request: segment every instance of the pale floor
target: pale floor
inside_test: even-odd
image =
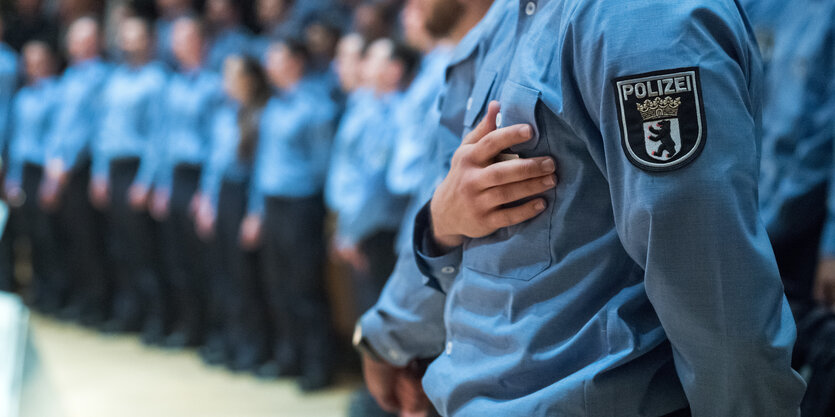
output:
[[[341,416],[345,414],[349,395],[357,381],[347,381],[324,393],[305,396],[299,393],[292,381],[263,382],[249,376],[232,374],[217,368],[205,367],[194,352],[173,352],[145,347],[135,337],[106,336],[72,325],[65,324],[41,317],[33,316],[32,321],[33,340],[41,365],[36,403],[53,411],[26,413],[38,417],[52,417],[54,411],[61,417],[179,417],[183,416],[218,417]]]

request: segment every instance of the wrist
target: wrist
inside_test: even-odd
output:
[[[430,205],[430,214],[429,218],[430,224],[428,230],[430,234],[430,242],[434,243],[435,249],[437,252],[444,253],[448,253],[457,247],[462,245],[464,239],[463,235],[452,232],[448,228],[444,226],[443,222],[438,221],[439,218],[438,211],[435,206],[435,202],[434,198]]]

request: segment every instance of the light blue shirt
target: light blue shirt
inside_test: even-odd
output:
[[[0,42],[0,151],[4,151],[10,133],[9,122],[11,115],[11,105],[17,88],[19,73],[19,63],[17,55],[8,45]]]
[[[423,277],[417,267],[411,245],[400,248],[398,261],[376,304],[363,315],[360,322],[363,336],[377,353],[387,361],[398,366],[406,366],[411,360],[433,358],[444,350],[445,330],[443,319],[445,297],[442,293],[425,285],[428,279]],[[451,154],[460,143],[468,100],[472,94],[476,68],[483,55],[483,51],[491,49],[491,42],[502,33],[498,30],[513,13],[506,13],[508,3],[496,2],[479,24],[463,38],[452,54],[440,98],[431,108],[432,114],[427,116],[425,127],[429,132],[424,138],[427,142],[427,159],[420,189],[412,201],[405,220],[411,227],[414,222],[414,215],[431,196],[435,188],[447,173]]]
[[[224,63],[226,58],[232,55],[239,55],[243,56],[256,55],[252,36],[247,29],[242,26],[238,26],[220,31],[210,42],[207,54],[207,67],[219,73],[222,72]]]
[[[269,102],[263,114],[249,207],[249,212],[255,214],[263,213],[264,202],[267,197],[290,198],[306,198],[318,195],[323,191],[327,170],[336,114],[336,106],[328,97],[309,85],[306,79],[289,91],[281,92]]]
[[[423,380],[426,393],[443,415],[470,416],[493,415],[661,416],[689,406],[694,416],[796,416],[804,393],[804,381],[790,368],[795,329],[766,231],[757,213],[761,63],[751,33],[736,2],[714,0],[665,2],[514,0],[517,17],[509,24],[508,43],[489,50],[475,81],[473,111],[465,115],[465,125],[474,126],[490,98],[498,98],[502,107],[501,127],[524,123],[534,126],[534,138],[509,150],[523,157],[550,156],[557,161],[559,186],[544,194],[548,209],[536,218],[479,239],[468,239],[462,247],[441,257],[429,257],[426,210],[417,215],[415,243],[421,269],[446,289],[446,349],[430,366]],[[704,105],[687,96],[682,123],[701,127],[702,153],[687,153],[688,163],[667,171],[649,171],[632,162],[630,139],[636,124],[624,128],[618,117],[624,101],[618,82],[671,73],[686,67]]]
[[[333,179],[334,185],[330,190],[331,195],[338,195],[339,202],[334,205],[338,219],[336,237],[342,244],[357,245],[377,232],[397,230],[404,214],[406,200],[393,194],[385,182],[398,132],[394,119],[394,112],[402,99],[402,93],[394,92],[379,97],[375,96],[362,100],[363,112],[369,112],[358,126],[359,134],[355,136],[348,134],[354,126],[348,126],[337,135],[337,150],[340,154],[334,158],[332,175],[341,176]],[[344,123],[355,123],[350,118]]]
[[[212,144],[211,155],[204,169],[201,180],[201,192],[216,206],[218,201],[221,185],[225,182],[243,184],[247,182],[251,176],[253,161],[242,160],[237,152],[240,140],[240,133],[237,120],[239,111],[239,105],[228,101],[222,107],[213,121]]]
[[[123,158],[141,158],[154,151],[152,147],[163,130],[164,114],[164,104],[168,74],[162,63],[152,62],[136,68],[126,64],[115,69],[106,84],[101,97],[103,113],[101,127],[94,147],[93,164],[93,176],[104,181],[109,178],[110,165],[113,160]],[[153,176],[153,172],[140,172],[137,177],[149,178]],[[151,166],[146,163],[143,167],[147,170]]]
[[[164,116],[162,133],[158,137],[160,142],[155,144],[143,160],[140,170],[143,175],[137,178],[140,183],[147,184],[152,180],[159,189],[169,190],[172,184],[174,169],[181,165],[201,167],[208,158],[211,148],[213,120],[223,102],[222,82],[218,74],[207,70],[199,70],[186,73],[180,72],[173,75],[166,87],[166,94],[163,104]]]
[[[14,99],[12,113],[11,139],[9,145],[9,162],[7,180],[20,183],[22,179],[23,168],[26,163],[42,167],[45,162],[45,150],[54,119],[58,103],[58,86],[55,78],[49,78],[21,88]]]
[[[761,213],[772,241],[788,243],[795,236],[802,235],[819,226],[820,220],[826,217],[825,235],[822,241],[822,253],[835,257],[835,210],[827,216],[825,206],[827,186],[835,177],[833,169],[833,147],[835,143],[835,46],[835,4],[826,1],[806,0],[793,3],[780,16],[779,24],[774,25],[772,60],[765,79],[763,141],[760,192]]]
[[[46,152],[47,161],[55,159],[63,161],[67,170],[72,170],[90,160],[93,143],[98,136],[103,109],[101,93],[111,70],[110,66],[98,58],[74,64],[68,68],[60,79],[58,94],[58,108],[47,145]]]

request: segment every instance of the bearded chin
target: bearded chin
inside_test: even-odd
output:
[[[426,30],[435,38],[442,38],[448,36],[464,14],[465,8],[461,0],[437,0],[433,2],[431,11],[425,25]]]

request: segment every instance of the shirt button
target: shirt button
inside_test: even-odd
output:
[[[502,114],[500,113],[498,113],[495,120],[497,128],[503,127],[502,126]]]
[[[451,355],[453,346],[452,342],[448,342],[446,346],[446,350],[445,351],[447,355]]]
[[[449,275],[450,274],[454,274],[456,270],[455,267],[451,266],[446,266],[441,269],[441,273]]]
[[[468,99],[466,105],[466,110],[470,110],[472,108],[473,102],[473,98],[471,97],[469,98]]]
[[[534,14],[536,10],[536,3],[532,1],[531,1],[529,2],[528,2],[525,9],[525,13],[529,16]]]

